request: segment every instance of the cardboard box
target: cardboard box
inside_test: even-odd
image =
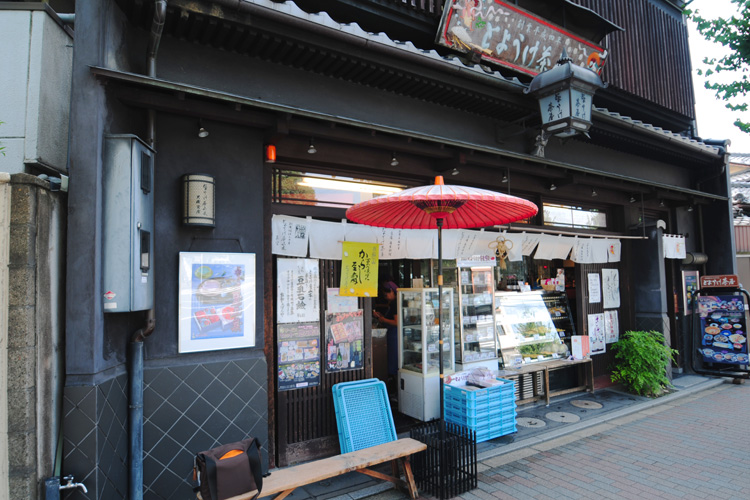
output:
[[[571,336],[571,343],[572,357],[577,360],[589,358],[590,354],[590,350],[589,337],[585,335],[578,335],[574,336]]]

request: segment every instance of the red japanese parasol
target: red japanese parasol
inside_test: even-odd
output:
[[[533,216],[538,212],[537,206],[532,202],[516,197],[478,188],[444,184],[442,176],[437,176],[434,185],[413,188],[362,202],[349,208],[346,213],[347,218],[354,222],[371,226],[408,229],[438,229],[438,285],[439,291],[438,330],[440,334],[440,351],[443,352],[442,307],[442,229],[477,228],[509,223]],[[443,371],[443,359],[442,354],[439,358],[440,386],[440,419],[444,418]]]

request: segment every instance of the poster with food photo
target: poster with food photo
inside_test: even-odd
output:
[[[278,389],[282,391],[317,386],[320,382],[320,324],[316,322],[299,323],[279,324],[277,328],[277,343]]]
[[[255,346],[255,254],[205,253],[181,252],[179,272],[179,353],[247,347]]]
[[[326,359],[325,368],[327,372],[336,372],[363,368],[363,310],[357,310],[352,312],[326,313]]]
[[[746,305],[743,296],[728,295],[726,296],[698,296],[696,304],[701,326],[700,332],[701,344],[699,352],[705,362],[738,365],[748,365],[747,325],[745,313]]]

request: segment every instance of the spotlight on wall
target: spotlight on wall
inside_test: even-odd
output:
[[[396,157],[395,151],[393,154],[392,152],[392,158],[390,164],[391,166],[395,166],[394,167],[399,165],[399,161]]]
[[[183,196],[182,225],[192,226],[215,227],[215,181],[213,177],[205,174],[186,174],[182,176]]]
[[[197,134],[199,138],[205,138],[209,136],[209,133],[206,128],[205,129],[202,123],[202,120],[199,120],[199,125],[198,134]]]
[[[454,168],[451,172],[451,175],[455,175],[454,176],[459,174],[460,173],[458,169],[455,166]]]
[[[501,183],[508,183],[509,179],[508,177],[508,173],[506,171],[501,178]]]
[[[550,183],[549,188],[550,191],[553,191],[557,189],[557,187],[554,183]]]
[[[310,138],[309,142],[309,146],[307,150],[307,153],[310,154],[315,154],[317,151],[316,147],[315,147],[313,138]]]
[[[594,197],[598,196],[598,193],[597,192],[593,187],[591,191],[591,196]]]

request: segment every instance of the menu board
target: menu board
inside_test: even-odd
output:
[[[278,391],[288,390],[316,386],[320,384],[320,324],[316,321],[306,323],[279,324],[277,333],[278,341]]]
[[[700,330],[701,346],[698,351],[706,362],[740,365],[748,365],[747,331],[746,327],[745,302],[742,296],[729,295],[727,296],[697,296],[697,310],[699,315],[701,328]]]

